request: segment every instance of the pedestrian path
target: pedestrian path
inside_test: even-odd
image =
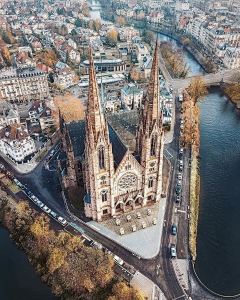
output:
[[[130,282],[131,286],[138,290],[140,294],[145,298],[143,299],[154,300],[164,300],[166,299],[162,291],[149,279],[145,276],[139,272],[136,272]]]
[[[116,233],[105,227],[100,223],[93,221],[88,222],[88,225],[92,227],[95,230],[113,240],[127,249],[132,252],[134,256],[139,256],[139,258],[150,259],[154,257],[158,254],[160,250],[162,233],[163,228],[164,224],[164,218],[166,203],[166,198],[162,198],[159,204],[159,208],[157,220],[157,224],[144,229],[133,232],[127,235],[120,236],[120,235]]]

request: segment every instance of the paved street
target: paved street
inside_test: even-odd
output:
[[[234,75],[239,74],[239,70],[225,70],[212,74],[212,73],[204,75],[201,76],[202,79],[205,84],[206,82],[206,85],[217,84],[223,79],[224,82],[229,82],[229,81]],[[180,88],[185,88],[189,87],[190,83],[194,77],[195,76],[184,79],[172,79],[169,81],[170,83],[173,87],[173,89],[177,91]]]

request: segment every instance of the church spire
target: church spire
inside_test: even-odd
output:
[[[145,103],[143,114],[145,121],[145,130],[149,129],[151,131],[155,122],[158,122],[160,118],[160,113],[159,92],[159,70],[158,43],[158,37],[156,40],[155,52],[154,53],[152,67],[150,75],[150,78],[147,93]]]
[[[91,126],[95,141],[97,140],[99,132],[103,130],[105,127],[105,123],[103,111],[100,97],[99,93],[97,80],[96,75],[93,58],[92,53],[92,48],[90,47],[89,69],[89,85],[88,102],[86,114],[88,126]]]

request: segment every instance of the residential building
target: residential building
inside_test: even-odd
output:
[[[226,50],[223,60],[223,63],[227,68],[232,69],[238,69],[240,66],[240,47],[228,47]]]
[[[122,107],[128,110],[136,109],[141,107],[143,98],[143,90],[139,87],[132,83],[129,83],[121,89],[121,99]]]
[[[65,89],[66,88],[67,88],[71,85],[73,85],[73,79],[74,75],[71,69],[66,67],[67,68],[60,69],[54,76],[54,82],[58,85]]]
[[[11,158],[13,160],[18,163],[20,163],[24,161],[24,159],[33,154],[36,150],[35,144],[33,139],[32,139],[28,133],[27,129],[22,125],[18,124],[12,124],[5,127],[3,127],[0,131],[0,151]]]
[[[30,101],[33,99],[43,99],[49,97],[49,90],[47,78],[47,74],[44,72],[34,67],[27,68],[22,68],[14,69],[12,68],[8,69],[4,69],[0,71],[0,92],[2,99],[7,100],[11,100],[11,99],[19,101]]]

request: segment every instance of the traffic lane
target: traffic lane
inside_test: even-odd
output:
[[[67,214],[62,197],[61,191],[61,187],[58,176],[57,172],[53,172],[46,170],[42,162],[31,174],[21,175],[15,177],[23,184],[42,202],[48,206],[52,210],[66,218],[67,217],[69,218],[68,212]]]

